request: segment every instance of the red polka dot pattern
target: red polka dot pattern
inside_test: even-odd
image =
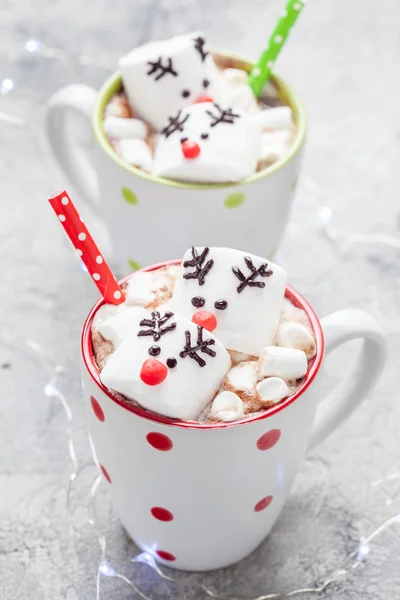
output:
[[[168,561],[175,561],[176,559],[174,555],[166,551],[160,550],[156,550],[156,554],[162,559]]]
[[[257,448],[262,451],[268,450],[275,446],[278,442],[281,436],[281,432],[280,429],[272,429],[261,436],[257,441]]]
[[[103,411],[98,401],[92,396],[90,398],[91,405],[95,415],[99,421],[104,422],[105,420],[105,416]]]
[[[107,471],[103,465],[100,465],[100,468],[102,473],[107,481],[108,481],[111,485],[112,481],[110,477],[110,476]]]
[[[260,512],[266,509],[271,503],[273,499],[273,496],[267,496],[263,498],[255,505],[254,510],[256,512]]]
[[[151,508],[151,513],[155,519],[165,522],[167,522],[172,521],[174,518],[173,514],[168,510],[164,508],[160,507],[155,507]]]
[[[170,451],[173,447],[173,443],[171,439],[166,435],[161,433],[156,432],[152,432],[147,434],[146,438],[149,444],[154,448],[160,451]]]

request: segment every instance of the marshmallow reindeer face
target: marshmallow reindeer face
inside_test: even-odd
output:
[[[287,276],[283,269],[261,257],[226,248],[193,248],[185,253],[175,286],[171,302],[171,309],[214,332],[216,337],[227,349],[258,356],[265,346],[272,345],[277,331],[284,298]]]
[[[205,182],[232,182],[241,180],[255,172],[260,153],[261,135],[254,118],[236,109],[224,108],[217,103],[206,103],[196,104],[178,112],[174,117],[169,117],[169,123],[162,131],[156,148],[153,169],[153,175],[184,181]]]
[[[196,420],[218,390],[231,365],[230,357],[222,345],[209,331],[171,312],[162,312],[154,311],[143,318],[142,312],[147,312],[141,309],[137,312],[136,325],[130,324],[130,334],[126,336],[108,360],[100,375],[101,382],[109,388],[116,391],[137,402],[145,408],[169,417],[190,420]]]
[[[207,51],[204,37],[201,31],[187,35],[175,37],[169,40],[153,42],[135,49],[119,60],[119,65],[125,90],[132,106],[137,115],[147,121],[158,131],[162,129],[168,121],[168,117],[176,114],[177,110],[189,105],[206,96],[217,102],[221,99],[221,85],[220,76],[211,54]]]

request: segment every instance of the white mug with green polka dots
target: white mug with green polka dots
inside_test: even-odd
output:
[[[376,382],[385,362],[385,339],[379,326],[372,317],[360,310],[342,310],[319,321],[310,305],[294,290],[288,287],[285,294],[295,305],[305,310],[315,333],[317,352],[302,386],[294,395],[265,411],[235,422],[202,423],[176,420],[153,413],[132,404],[128,405],[110,393],[100,382],[99,371],[94,361],[91,332],[94,315],[104,301],[100,299],[92,309],[84,325],[82,336],[82,350],[84,394],[89,429],[95,460],[102,474],[116,512],[135,543],[161,563],[185,570],[207,570],[225,567],[244,558],[259,545],[272,528],[282,509],[293,483],[304,454],[325,439],[356,408]],[[321,389],[321,367],[327,354],[339,346],[353,339],[364,339],[364,344],[358,362],[339,376],[336,387],[324,399]]]
[[[226,246],[246,250],[261,256],[272,256],[278,247],[287,224],[300,166],[300,161],[306,130],[304,111],[297,97],[285,82],[277,77],[273,78],[281,99],[292,108],[296,125],[295,139],[287,155],[268,168],[237,184],[188,184],[152,176],[139,169],[129,165],[119,157],[110,144],[103,128],[103,114],[108,101],[121,87],[121,76],[117,72],[104,85],[100,92],[84,85],[72,85],[59,90],[50,100],[47,112],[47,133],[56,158],[83,199],[90,203],[103,217],[110,234],[116,258],[123,271],[163,260],[165,256],[181,256],[190,245]],[[91,129],[94,141],[94,150],[92,154],[79,145],[73,134],[70,119],[71,113],[83,116]],[[231,57],[235,65],[249,71],[252,65],[245,61]]]

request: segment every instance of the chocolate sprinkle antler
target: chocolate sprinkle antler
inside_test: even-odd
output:
[[[140,322],[140,326],[148,327],[150,329],[143,330],[139,330],[138,335],[139,337],[144,336],[152,336],[154,341],[156,342],[160,340],[161,336],[170,331],[174,330],[176,327],[176,322],[171,323],[163,328],[162,325],[172,317],[174,313],[167,311],[162,318],[157,310],[151,313],[152,319],[142,319]]]
[[[178,73],[173,69],[172,60],[171,58],[166,59],[167,63],[165,67],[162,63],[162,58],[161,56],[155,61],[148,61],[147,63],[150,67],[148,71],[147,70],[147,75],[152,75],[156,73],[155,81],[157,81],[161,78],[168,73],[176,77],[178,76]]]
[[[183,278],[188,279],[197,279],[200,286],[204,285],[206,276],[212,267],[214,263],[213,259],[208,260],[204,266],[203,265],[206,258],[209,252],[209,247],[205,247],[201,254],[199,256],[196,249],[193,246],[191,249],[192,255],[192,259],[184,262],[183,265],[185,268],[189,267],[193,267],[196,269],[192,272],[184,273]]]
[[[247,287],[252,287],[265,288],[265,282],[261,281],[255,281],[256,276],[266,277],[270,277],[273,273],[272,269],[268,269],[268,263],[263,263],[257,270],[250,257],[246,256],[244,260],[247,266],[251,273],[247,278],[238,267],[232,267],[232,271],[239,280],[241,282],[237,288],[237,292],[240,293]]]
[[[170,123],[160,132],[167,138],[176,131],[181,131],[182,133],[184,129],[183,127],[184,123],[189,119],[189,113],[181,120],[179,120],[182,112],[180,109],[175,117],[168,117]]]
[[[201,36],[199,36],[193,39],[195,43],[194,46],[197,51],[199,52],[202,62],[204,62],[209,52],[205,50],[204,45],[205,47],[205,39]]]
[[[240,118],[240,115],[233,112],[231,108],[226,109],[222,109],[218,104],[214,103],[215,108],[217,109],[219,114],[215,115],[212,111],[208,110],[206,112],[213,120],[209,126],[214,127],[218,124],[221,123],[233,124],[235,119],[236,118]]]
[[[182,359],[188,356],[194,360],[198,363],[200,367],[206,366],[206,361],[196,353],[199,351],[204,353],[212,357],[216,357],[216,352],[208,347],[216,344],[214,339],[203,340],[203,327],[199,326],[197,328],[197,340],[195,345],[191,347],[191,334],[189,330],[185,330],[185,335],[186,343],[183,350],[179,354]]]

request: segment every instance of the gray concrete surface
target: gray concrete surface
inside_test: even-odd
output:
[[[99,86],[109,72],[101,67],[79,65],[73,60],[44,59],[24,52],[24,42],[31,37],[72,53],[86,53],[100,61],[106,57],[112,65],[120,53],[145,40],[202,27],[215,45],[256,56],[281,5],[280,1],[198,0],[85,1],[68,0],[0,1],[0,79],[12,78],[16,86],[10,94],[0,94],[0,110],[25,120],[29,127],[17,127],[0,120],[0,276],[1,373],[0,418],[0,597],[4,600],[95,600],[96,575],[100,552],[94,530],[87,524],[86,510],[89,488],[95,476],[86,435],[79,376],[78,343],[81,322],[97,293],[87,280],[46,203],[47,194],[67,184],[54,162],[42,132],[45,100],[60,86],[77,80]],[[309,297],[320,315],[348,306],[363,307],[379,319],[388,335],[389,362],[381,381],[357,414],[306,460],[281,517],[268,540],[250,557],[235,567],[210,574],[189,576],[189,581],[207,584],[229,597],[248,597],[309,586],[338,566],[359,541],[384,520],[400,511],[399,497],[400,479],[392,478],[379,485],[373,483],[400,471],[398,358],[400,335],[399,250],[380,243],[353,243],[346,235],[378,233],[400,237],[399,178],[398,58],[400,53],[397,1],[310,0],[279,62],[279,70],[301,93],[308,107],[310,127],[303,179],[298,190],[294,212],[280,256],[289,271],[291,282]],[[372,542],[367,562],[326,589],[323,597],[329,600],[397,600],[400,595],[400,527],[397,523]],[[138,583],[151,599],[205,599],[203,592],[164,583],[146,566],[129,563],[136,551],[110,508],[103,485],[97,500],[99,521],[107,536],[110,563]],[[67,371],[60,384],[72,408],[74,438],[81,471],[72,494],[73,520],[81,535],[75,536],[65,505],[65,490],[72,467],[68,456],[65,414],[57,401],[45,397],[42,389],[49,377],[42,364],[21,350],[4,344],[4,327],[15,336],[33,338]],[[125,600],[138,597],[125,583],[114,578],[102,578],[100,599]],[[326,371],[326,390],[350,362],[354,347],[329,361]],[[337,238],[333,244],[322,231],[318,207],[331,206]],[[84,211],[86,220],[106,245],[105,231],[94,217]]]

